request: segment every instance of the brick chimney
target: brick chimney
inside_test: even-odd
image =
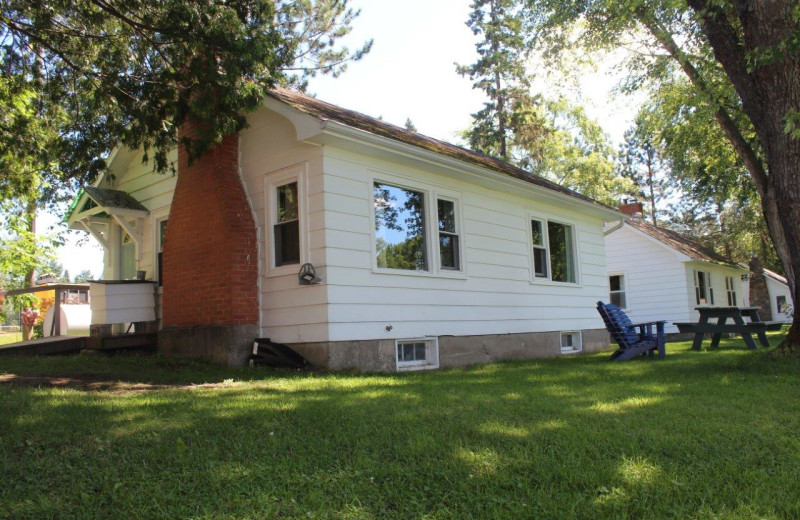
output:
[[[770,297],[767,286],[763,265],[759,258],[755,256],[749,261],[749,267],[751,272],[750,277],[749,287],[750,305],[759,308],[759,317],[766,322],[772,320]]]
[[[258,264],[257,231],[248,199],[239,172],[238,134],[232,134],[189,166],[187,151],[179,145],[178,160],[178,176],[169,217],[163,252],[163,326],[159,336],[159,349],[170,354],[209,357],[218,362],[239,365],[247,362],[253,341],[258,334]],[[192,123],[186,123],[181,129],[182,135],[191,134],[197,127]]]
[[[633,217],[635,213],[639,213],[641,217],[644,213],[643,203],[632,200],[627,200],[618,207],[619,211],[628,215],[628,216]]]

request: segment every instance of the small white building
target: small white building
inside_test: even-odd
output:
[[[759,306],[763,309],[762,314],[766,314],[766,310],[769,309],[769,315],[761,318],[790,324],[793,320],[792,311],[794,307],[793,299],[786,278],[773,271],[762,267],[761,262],[751,264],[751,274],[745,289],[750,296],[751,305]],[[763,282],[758,282],[759,272],[763,273]]]
[[[790,311],[794,306],[792,295],[786,278],[768,269],[764,269],[765,279],[767,283],[767,288],[770,298],[770,303],[772,314],[772,320],[788,323],[792,322],[792,315]]]
[[[291,346],[318,367],[393,370],[462,365],[504,359],[519,359],[608,348],[609,340],[594,304],[608,296],[603,223],[621,216],[616,210],[505,163],[288,90],[275,89],[260,110],[248,115],[248,128],[222,142],[216,149],[189,166],[181,151],[175,154],[177,176],[155,174],[138,151],[120,150],[109,160],[110,173],[82,193],[69,215],[70,226],[96,234],[106,249],[106,279],[139,277],[158,282],[159,348],[170,353],[207,356],[236,365],[246,360],[256,336]],[[319,278],[307,284],[298,279],[298,271],[309,262]]]
[[[625,309],[633,323],[667,320],[666,333],[678,333],[673,322],[693,322],[700,318],[695,306],[747,306],[747,287],[742,283],[750,271],[676,232],[644,223],[640,218],[633,217],[622,221],[607,224],[605,234],[609,293],[605,299]]]

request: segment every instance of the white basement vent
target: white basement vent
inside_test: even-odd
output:
[[[567,353],[580,352],[582,349],[582,340],[580,331],[564,331],[560,333],[561,353]]]
[[[401,339],[396,340],[396,365],[398,371],[429,369],[438,368],[439,364],[438,338],[431,338]]]

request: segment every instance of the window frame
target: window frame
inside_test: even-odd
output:
[[[461,213],[459,199],[439,193],[435,193],[436,197],[434,203],[436,211],[435,229],[437,234],[436,251],[437,266],[440,271],[455,273],[463,272],[463,233],[461,229],[460,220]],[[442,232],[447,236],[454,237],[456,250],[455,256],[456,267],[446,267],[442,265],[441,258],[441,242]],[[439,229],[439,223],[438,213],[440,201],[448,202],[453,204],[454,218],[454,231],[450,232]]]
[[[726,293],[728,306],[733,307],[737,307],[737,298],[736,289],[734,283],[734,276],[725,276],[726,289]]]
[[[559,345],[561,354],[573,354],[578,353],[583,351],[582,338],[582,334],[580,330],[571,330],[569,331],[560,331],[559,336]],[[573,336],[573,343],[572,348],[564,348],[564,336]],[[577,345],[574,344],[574,339],[577,339]]]
[[[711,272],[698,269],[693,269],[694,284],[695,290],[695,301],[697,306],[715,306],[713,288],[711,282]],[[705,291],[704,298],[706,302],[701,304],[700,283],[700,273],[704,274]]]
[[[539,284],[552,285],[560,287],[582,287],[580,244],[578,237],[578,224],[535,212],[527,211],[526,228],[528,250],[530,282],[532,284]],[[571,245],[573,260],[573,273],[574,281],[558,281],[552,279],[552,258],[550,246],[549,226],[550,222],[571,228]],[[542,234],[545,253],[547,277],[536,276],[534,247],[541,249],[541,246],[534,246],[532,220],[542,223]]]
[[[609,302],[613,303],[611,296],[614,293],[621,293],[624,300],[625,305],[619,306],[622,310],[627,310],[629,306],[628,306],[627,281],[627,272],[615,272],[613,273],[608,273],[609,293]],[[613,291],[611,288],[611,278],[615,276],[621,277],[621,289],[617,291]]]
[[[466,243],[463,222],[462,197],[460,192],[410,179],[388,172],[374,171],[369,178],[368,191],[370,227],[371,255],[372,272],[376,274],[389,275],[467,279],[467,274],[465,253]],[[425,200],[423,207],[424,213],[425,251],[427,259],[427,270],[410,270],[377,267],[377,237],[374,227],[375,221],[374,184],[383,184],[402,189],[422,193]],[[454,203],[455,223],[458,239],[458,261],[459,269],[446,268],[442,267],[439,246],[438,203],[439,199]]]
[[[308,246],[307,180],[307,163],[302,163],[269,173],[264,176],[264,185],[265,189],[264,198],[264,217],[266,225],[264,240],[264,248],[266,272],[267,276],[279,276],[297,273],[301,265],[307,262],[309,257]],[[297,202],[298,206],[297,215],[298,222],[299,256],[298,262],[284,265],[277,265],[275,256],[276,250],[274,231],[278,221],[278,188],[296,182],[297,184]]]
[[[427,337],[409,338],[399,338],[394,341],[395,346],[394,351],[395,367],[397,372],[433,369],[439,368],[439,354],[438,337],[432,336]],[[401,344],[414,344],[417,343],[425,343],[426,359],[402,362],[398,358],[398,349]]]

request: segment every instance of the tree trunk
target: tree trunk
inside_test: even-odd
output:
[[[753,124],[766,158],[766,178],[748,166],[759,192],[765,219],[779,258],[783,266],[793,298],[795,318],[782,350],[800,357],[800,286],[797,279],[800,272],[800,163],[800,139],[793,137],[785,131],[785,117],[800,106],[800,55],[796,52],[774,53],[774,57],[761,63],[748,62],[748,58],[760,51],[784,48],[794,37],[797,30],[793,15],[796,0],[738,0],[725,5],[707,0],[688,0],[688,4],[698,15],[702,23],[702,28],[715,54],[742,101],[742,108]]]
[[[36,222],[37,204],[35,200],[30,200],[27,205],[26,211],[28,222],[28,231],[32,234],[36,234]],[[26,275],[25,280],[25,287],[34,287],[36,280],[35,268],[32,266]]]

